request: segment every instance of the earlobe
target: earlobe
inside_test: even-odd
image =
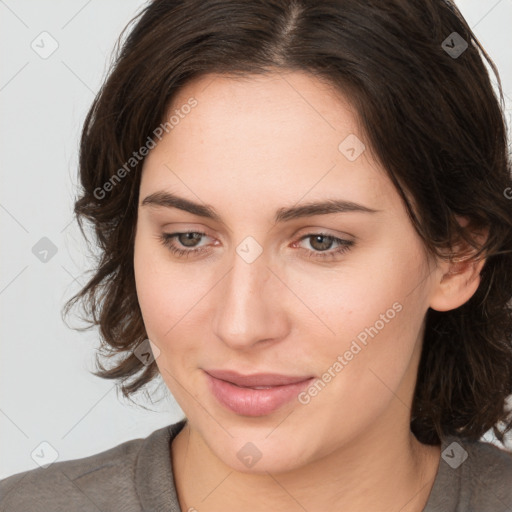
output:
[[[454,258],[440,265],[440,277],[435,289],[431,297],[430,306],[433,309],[439,311],[447,311],[455,309],[467,302],[475,293],[480,283],[480,273],[485,263],[485,259],[476,259],[470,256],[468,257]]]

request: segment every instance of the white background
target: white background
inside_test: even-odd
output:
[[[153,404],[142,396],[137,400],[149,410],[129,404],[116,393],[114,382],[97,378],[89,373],[93,366],[93,349],[97,342],[97,332],[79,333],[70,329],[61,321],[61,309],[65,301],[85,283],[85,272],[91,263],[77,226],[71,221],[75,193],[78,137],[84,117],[106,73],[115,41],[125,25],[143,6],[141,0],[0,0],[0,142],[1,146],[0,231],[0,322],[1,344],[0,373],[0,478],[37,466],[30,454],[45,440],[58,451],[58,460],[72,459],[97,453],[132,438],[144,437],[157,428],[175,422],[183,415],[161,381],[152,387],[155,398],[164,397],[159,403]],[[507,118],[512,125],[512,0],[459,0],[458,5],[500,71],[507,103]],[[58,48],[48,59],[42,59],[31,47],[31,42],[46,30],[58,43]],[[43,264],[32,252],[32,247],[43,237],[48,237],[57,248],[56,255]]]

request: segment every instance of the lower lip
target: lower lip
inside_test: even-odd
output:
[[[304,381],[288,385],[274,386],[267,389],[256,389],[239,387],[233,384],[213,377],[206,373],[209,387],[212,393],[220,403],[235,413],[246,416],[262,416],[270,414],[280,407],[296,398],[301,391],[309,385],[314,378],[310,378]]]

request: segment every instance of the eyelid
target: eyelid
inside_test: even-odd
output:
[[[354,242],[354,243],[358,241],[358,237],[355,236],[349,233],[321,227],[317,226],[310,226],[301,229],[292,237],[297,240],[298,240],[308,236],[321,235],[343,240],[349,242]]]
[[[338,237],[325,232],[317,232],[313,231],[301,236],[297,241],[292,244],[297,247],[301,242],[309,239],[312,237],[319,236],[332,239],[333,243],[337,244],[337,247],[327,249],[324,251],[316,251],[304,248],[300,246],[296,249],[304,251],[308,254],[310,258],[315,258],[321,261],[335,260],[348,251],[355,245],[355,241],[345,238]]]
[[[328,229],[317,226],[308,226],[301,229],[291,236],[295,243],[309,236],[320,235],[337,239],[340,239],[346,242],[354,242],[358,241],[356,236],[343,232]],[[198,233],[213,240],[219,240],[219,237],[209,234],[209,230],[202,225],[199,227],[195,227],[193,223],[188,223],[182,222],[180,223],[167,223],[163,225],[161,229],[164,230],[166,235],[176,235],[190,233]],[[181,229],[176,225],[186,225]]]
[[[159,228],[163,231],[170,233],[192,233],[190,232],[198,233],[200,232],[205,234],[210,237],[215,238],[209,233],[213,230],[203,224],[199,223],[189,222],[166,222],[160,224]]]
[[[315,259],[319,262],[337,261],[355,245],[355,241],[345,238],[335,236],[320,229],[313,229],[296,239],[291,245],[296,246],[302,241],[315,236],[320,236],[332,239],[338,245],[335,249],[330,248],[323,251],[317,251],[298,246],[296,250],[306,254],[308,258]],[[157,236],[159,240],[168,250],[179,258],[184,259],[205,254],[210,257],[212,250],[209,244],[189,247],[177,245],[173,243],[180,235],[189,234],[197,234],[202,237],[215,238],[203,232],[195,230],[185,230],[171,233],[163,232]],[[214,244],[218,246],[218,241],[214,239]]]

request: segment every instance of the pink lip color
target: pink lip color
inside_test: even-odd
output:
[[[289,384],[267,386],[266,389],[255,389],[248,387],[241,387],[206,373],[209,387],[212,393],[220,403],[237,414],[254,417],[268,415],[286,403],[296,398],[299,393],[313,380],[313,377],[298,381],[298,378],[287,378],[283,376],[263,376],[245,377],[245,381],[249,381],[255,386],[266,386],[261,382],[278,381],[294,381]],[[237,380],[244,380],[244,376],[239,376]]]

